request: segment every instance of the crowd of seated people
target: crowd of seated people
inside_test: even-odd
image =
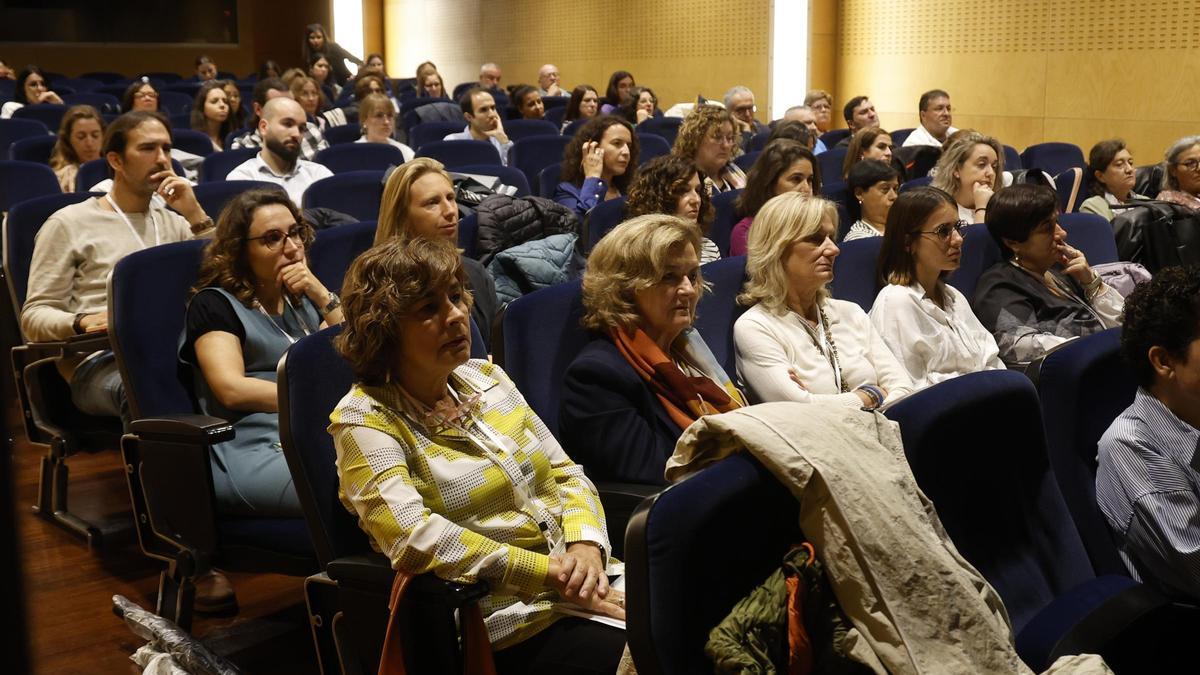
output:
[[[194,369],[201,412],[227,419],[239,430],[235,440],[213,447],[214,491],[223,513],[300,514],[288,467],[279,453],[275,364],[295,340],[346,319],[339,347],[358,379],[332,417],[344,501],[395,567],[493,583],[484,611],[501,672],[520,672],[528,663],[580,660],[611,673],[624,645],[624,634],[593,623],[555,619],[549,603],[556,597],[619,618],[625,610],[607,598],[609,543],[593,479],[663,484],[663,468],[684,430],[700,417],[768,401],[821,402],[879,411],[915,391],[967,373],[1025,365],[1060,345],[1140,318],[1129,359],[1143,361],[1138,398],[1101,447],[1102,505],[1136,574],[1195,596],[1177,570],[1195,563],[1160,544],[1166,524],[1128,518],[1156,507],[1120,491],[1145,456],[1130,456],[1145,439],[1137,425],[1155,425],[1161,449],[1198,434],[1189,401],[1192,332],[1153,314],[1152,296],[1196,285],[1176,270],[1126,300],[1101,277],[1060,226],[1058,195],[1044,185],[1005,185],[1003,145],[991,135],[952,127],[949,93],[935,89],[921,96],[918,127],[903,145],[931,145],[941,152],[929,186],[900,190],[904,177],[893,164],[893,144],[867,96],[854,97],[844,107],[849,229],[844,241],[883,237],[873,276],[878,293],[869,309],[830,295],[840,222],[834,203],[821,197],[817,132],[829,129],[833,96],[816,90],[773,125],[761,153],[746,173],[733,161],[751,135],[767,131],[748,88],[733,86],[720,105],[698,105],[685,115],[670,155],[639,163],[638,124],[659,114],[656,94],[626,71],[613,72],[604,99],[588,84],[571,88],[562,126],[583,120],[565,150],[554,198],[584,222],[597,204],[626,197],[622,221],[589,252],[582,274],[583,323],[593,338],[565,371],[556,441],[498,365],[468,359],[472,319],[488,343],[501,310],[491,275],[479,261],[457,249],[461,209],[447,168],[397,140],[400,91],[389,83],[380,55],[368,55],[357,77],[344,71],[344,52],[315,24],[306,31],[307,69],[292,74],[266,63],[253,92],[247,128],[237,84],[218,79],[212,59],[198,58],[191,124],[220,152],[232,133],[232,147],[259,150],[226,178],[277,183],[282,189],[244,192],[221,214],[205,214],[188,182],[170,169],[171,124],[158,109],[160,92],[148,78],[129,83],[119,117],[110,122],[89,105],[68,108],[49,162],[64,192],[73,191],[80,164],[103,157],[114,171],[108,194],[65,208],[46,221],[35,248],[21,326],[29,340],[57,339],[106,329],[105,280],[116,262],[134,250],[200,236],[212,237],[187,314],[180,359]],[[313,160],[331,128],[357,121],[360,141],[400,148],[405,163],[386,177],[373,246],[346,273],[346,307],[306,267],[314,231],[300,212],[305,189],[333,173]],[[1134,158],[1120,139],[1099,141],[1087,157],[1088,198],[1079,209],[1111,220],[1120,209],[1152,197],[1200,210],[1200,137],[1188,136],[1166,150],[1162,183],[1151,196],[1136,194]],[[745,257],[747,279],[737,300],[746,310],[732,327],[736,372],[726,372],[693,325],[705,287],[702,266],[722,257],[708,233],[714,222],[713,195],[737,190],[729,255]],[[479,81],[458,98],[464,129],[444,139],[488,141],[506,163],[514,144],[505,131],[505,118],[545,119],[544,96],[568,96],[555,65],[541,67],[536,84],[500,89],[500,67],[484,63]],[[110,352],[60,367],[76,407],[95,415],[128,415],[120,377]],[[985,227],[1002,260],[982,273],[970,298],[946,281],[963,260],[963,227]],[[37,67],[23,69],[2,118],[27,105],[61,102]],[[506,525],[512,516],[493,497],[532,493],[541,511],[523,532]],[[419,67],[409,97],[448,98],[442,74],[428,61]],[[450,506],[442,495],[461,489],[483,460],[489,468],[485,492]],[[202,597],[202,607],[228,606],[233,591],[219,586]],[[433,447],[448,457],[448,473],[428,462]],[[461,434],[450,444],[441,432],[457,425]],[[103,235],[79,224],[108,223]],[[449,535],[465,538],[462,546],[445,547]]]

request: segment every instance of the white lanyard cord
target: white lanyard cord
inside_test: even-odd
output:
[[[289,342],[289,344],[295,344],[296,339],[285,331],[262,306],[261,302],[256,300],[255,304],[257,308],[268,320]],[[292,305],[293,311],[296,315],[301,328],[306,336],[312,335],[300,311]],[[281,313],[281,319],[285,316],[287,308],[291,303],[284,293],[285,305],[283,313]]]
[[[111,197],[111,193],[106,193],[104,196],[114,211],[127,226],[135,238],[141,245],[142,249],[148,248],[143,238],[137,233],[130,220]],[[157,219],[154,215],[153,211],[148,209],[146,216],[150,221],[153,227],[155,238],[154,245],[158,246],[160,242],[159,229]]]

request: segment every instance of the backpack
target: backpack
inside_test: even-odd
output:
[[[1114,213],[1112,224],[1120,261],[1140,263],[1152,274],[1166,266],[1200,264],[1200,212],[1175,203],[1153,200],[1147,200],[1112,206]]]

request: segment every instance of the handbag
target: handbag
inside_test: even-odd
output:
[[[497,675],[490,643],[478,602],[471,602],[461,608],[459,612],[462,637],[463,671],[464,675]],[[415,575],[397,571],[389,599],[389,614],[379,666],[378,675],[407,675],[403,654],[399,611],[405,590],[413,579]]]

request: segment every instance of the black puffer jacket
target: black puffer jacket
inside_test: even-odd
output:
[[[480,203],[476,209],[478,224],[476,243],[476,258],[487,267],[496,254],[519,244],[557,234],[569,233],[579,235],[580,225],[578,218],[573,211],[551,200],[538,197],[515,197],[503,195],[494,195]]]

